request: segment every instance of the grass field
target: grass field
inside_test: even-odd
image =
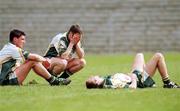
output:
[[[152,88],[132,90],[128,89],[120,89],[116,90],[112,89],[99,89],[87,90],[84,83],[87,78],[91,75],[97,74],[102,75],[108,74],[112,74],[116,72],[129,72],[133,60],[134,54],[124,54],[122,55],[105,55],[107,56],[99,55],[87,55],[86,59],[87,61],[87,66],[80,72],[78,72],[76,76],[71,76],[72,83],[67,86],[49,86],[46,81],[37,76],[32,72],[24,83],[24,86],[13,86],[0,87],[0,111],[118,111],[176,111],[180,111],[180,89],[163,89],[161,79],[158,72],[154,78],[157,84],[157,88]],[[180,53],[164,53],[165,55],[171,79],[175,81],[180,84]],[[39,83],[29,85],[28,82],[34,79]],[[151,54],[146,54],[146,60],[150,58]]]

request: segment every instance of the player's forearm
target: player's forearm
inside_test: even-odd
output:
[[[132,82],[129,86],[129,88],[136,89],[137,87],[137,78],[135,74],[132,74],[130,75]]]
[[[70,54],[74,45],[74,44],[70,42],[70,43],[66,51],[65,52]]]
[[[76,45],[76,52],[79,58],[84,58],[84,56],[85,54],[83,49],[78,45]]]
[[[69,59],[68,58],[72,50],[74,44],[72,44],[71,41],[67,49],[64,53],[61,54],[61,58],[65,59]]]
[[[40,62],[46,61],[47,60],[43,57],[37,54],[33,54],[31,52],[28,56],[28,59],[31,60],[37,61]]]

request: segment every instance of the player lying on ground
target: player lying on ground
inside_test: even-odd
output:
[[[9,37],[9,43],[8,43],[4,46],[0,52],[0,85],[22,85],[24,81],[31,69],[33,69],[35,73],[47,80],[51,86],[52,85],[69,84],[70,82],[69,80],[63,79],[59,79],[53,76],[44,68],[49,66],[49,62],[43,57],[39,55],[30,53],[27,52],[22,49],[25,43],[25,33],[22,31],[15,29],[11,31]]]
[[[52,40],[46,52],[44,57],[49,58],[51,64],[49,69],[48,70],[51,74],[57,76],[61,78],[67,78],[80,70],[85,66],[86,62],[84,58],[84,51],[81,47],[81,41],[80,41],[82,38],[82,30],[81,30],[79,25],[72,25],[69,30],[68,32],[57,34]],[[62,74],[60,73],[63,72]],[[76,53],[76,57],[75,55]]]
[[[164,57],[161,53],[157,53],[145,64],[144,60],[144,56],[142,53],[138,53],[136,56],[133,64],[131,73],[129,75],[121,73],[116,73],[116,74],[103,77],[99,76],[93,76],[89,78],[88,79],[86,82],[86,87],[89,88],[131,88],[136,89],[137,87],[140,88],[152,87],[156,84],[155,83],[152,78],[154,75],[157,69],[158,69],[159,72],[161,77],[164,84],[163,88],[180,88],[177,84],[171,81],[170,81],[166,65]]]

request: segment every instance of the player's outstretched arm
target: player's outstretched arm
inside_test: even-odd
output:
[[[28,56],[28,59],[31,60],[35,61],[40,62],[46,61],[47,60],[43,57],[37,54],[30,53]]]
[[[28,59],[34,61],[38,62],[42,62],[42,64],[47,70],[50,66],[50,60],[41,56],[37,54],[33,54],[31,52],[28,56]]]

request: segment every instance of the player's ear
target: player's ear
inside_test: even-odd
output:
[[[18,39],[17,37],[14,37],[12,42],[15,43],[19,40]]]

